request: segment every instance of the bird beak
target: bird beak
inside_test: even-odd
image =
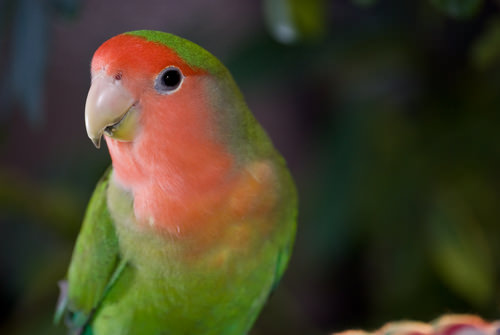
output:
[[[102,71],[93,78],[86,101],[85,110],[85,123],[88,136],[97,148],[99,148],[102,136],[105,131],[108,136],[113,136],[118,127],[127,116],[134,105],[134,99],[130,92],[123,86],[121,80],[116,80]],[[123,139],[128,140],[128,138]]]

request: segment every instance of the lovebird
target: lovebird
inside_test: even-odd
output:
[[[89,203],[74,250],[56,313],[56,319],[65,318],[71,334],[98,335],[209,335],[240,335],[248,333],[269,296],[280,280],[289,260],[296,232],[297,202],[296,188],[285,162],[251,112],[230,73],[218,59],[201,47],[185,39],[164,32],[141,30],[121,34],[106,41],[96,50],[91,63],[91,84],[85,106],[85,124],[88,135],[98,149],[104,136],[113,163],[98,183]]]

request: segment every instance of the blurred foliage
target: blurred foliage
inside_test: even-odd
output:
[[[457,193],[460,194],[459,190],[445,192],[443,195],[439,194],[434,208],[430,210],[429,217],[430,253],[433,259],[437,273],[442,277],[443,281],[459,294],[472,303],[480,307],[489,301],[495,292],[494,256],[481,226],[464,199],[457,199]]]
[[[262,8],[266,26],[257,21],[249,37],[242,39],[225,62],[248,98],[252,108],[287,159],[298,184],[301,205],[296,248],[287,275],[262,314],[252,334],[319,334],[347,328],[372,328],[390,320],[407,318],[428,320],[446,312],[472,312],[490,319],[498,316],[500,304],[500,226],[497,221],[500,216],[500,136],[497,128],[500,123],[500,1],[318,0],[263,0]],[[105,152],[60,147],[58,152],[39,163],[36,177],[0,165],[0,307],[0,334],[63,334],[62,328],[54,329],[50,324],[57,294],[56,282],[63,276],[88,195],[109,161]],[[54,14],[78,18],[79,1],[63,0],[54,1],[14,0],[0,2],[0,49],[5,74],[1,98],[31,107],[25,109],[32,120],[40,119],[43,77],[50,49],[50,20]],[[4,151],[9,138],[9,125],[4,121],[0,149]],[[31,35],[41,39],[33,43],[28,40]],[[10,109],[1,108],[4,116]]]
[[[315,40],[321,38],[325,33],[327,22],[326,13],[327,15],[327,0],[264,0],[264,11],[268,27],[271,34],[279,41],[286,44],[309,40]]]
[[[469,18],[476,14],[480,9],[483,3],[483,0],[430,0],[433,5],[437,8],[441,10],[446,13],[452,17],[460,19]]]
[[[475,66],[480,69],[485,70],[489,68],[494,67],[496,63],[500,60],[500,17],[492,17],[486,26],[485,32],[478,39],[473,47],[472,52],[472,60]]]

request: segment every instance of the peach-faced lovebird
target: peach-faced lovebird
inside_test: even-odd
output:
[[[97,148],[104,135],[113,165],[99,182],[89,204],[73,254],[64,291],[56,315],[57,319],[67,309],[66,320],[73,334],[116,335],[209,335],[242,335],[249,331],[269,295],[282,276],[289,259],[296,228],[297,201],[295,187],[284,161],[251,113],[229,72],[214,56],[196,44],[171,34],[146,30],[125,33],[112,38],[97,48],[91,63],[92,80],[85,107],[85,123],[88,135]]]

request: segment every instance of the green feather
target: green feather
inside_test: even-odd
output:
[[[142,37],[149,41],[164,45],[172,49],[185,61],[191,66],[195,68],[204,69],[214,75],[218,74],[218,73],[227,71],[220,61],[210,53],[196,44],[180,37],[167,33],[158,31],[146,30],[139,30],[125,33],[125,34]]]
[[[119,251],[117,238],[107,206],[106,195],[111,169],[108,169],[98,184],[90,200],[80,233],[77,240],[68,274],[68,285],[67,308],[70,312],[69,320],[72,329],[80,329],[88,323],[93,313],[97,309],[110,285],[110,281],[119,263]]]

